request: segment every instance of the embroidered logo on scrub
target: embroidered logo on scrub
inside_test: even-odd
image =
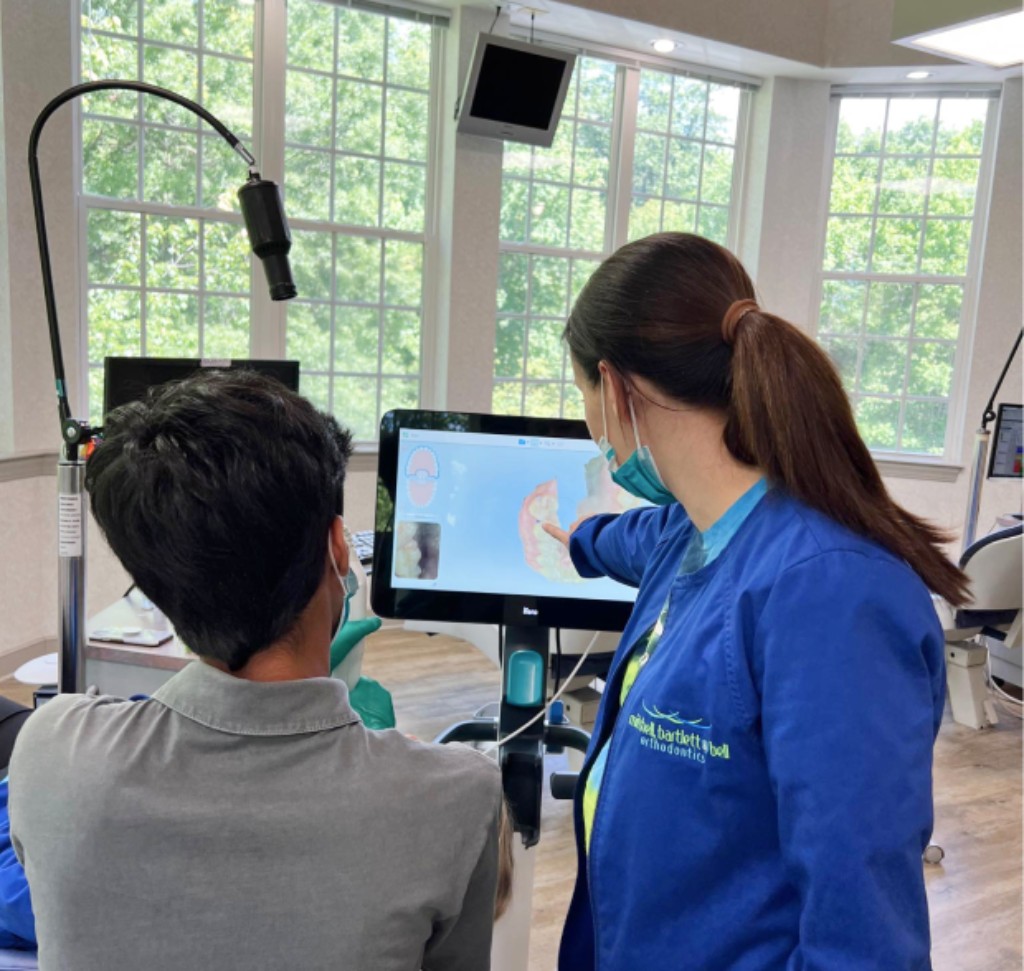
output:
[[[683,719],[678,712],[663,712],[656,706],[649,706],[644,699],[641,703],[642,712],[632,713],[628,719],[629,726],[639,734],[640,745],[673,757],[688,759],[702,764],[712,760],[730,760],[729,743],[716,744],[711,737],[712,727],[701,719]]]

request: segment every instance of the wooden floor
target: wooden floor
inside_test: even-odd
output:
[[[1022,877],[1021,722],[1007,709],[1000,709],[1001,723],[996,729],[980,733],[946,722],[937,743],[935,774],[936,818],[935,840],[947,851],[943,865],[925,868],[932,922],[934,971],[1020,971],[1022,964]],[[362,670],[385,685],[393,694],[400,728],[423,739],[432,738],[447,726],[497,698],[499,673],[474,647],[450,638],[384,631],[370,638]],[[559,935],[576,871],[570,803],[555,801],[545,794],[544,825],[536,871],[530,971],[553,971]],[[31,689],[3,680],[0,693],[31,705]],[[564,767],[564,757],[551,758],[551,771]]]

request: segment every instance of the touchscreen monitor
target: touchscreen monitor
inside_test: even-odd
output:
[[[583,579],[578,575],[564,546],[543,531],[544,522],[567,528],[577,519],[601,513],[622,513],[643,504],[611,482],[608,466],[581,421],[418,411],[393,411],[384,416],[382,426],[375,550],[373,605],[378,614],[408,619],[529,624],[556,627],[615,630],[624,626],[635,598],[635,589],[607,578]]]

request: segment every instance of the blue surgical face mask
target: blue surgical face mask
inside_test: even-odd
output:
[[[349,570],[344,578],[342,577],[333,553],[333,548],[329,536],[328,547],[329,557],[333,571],[343,591],[345,596],[342,614],[340,620],[331,637],[332,642],[347,621],[350,611],[350,602],[358,589],[358,579],[354,572]]]
[[[632,398],[628,397],[631,420],[637,449],[623,465],[619,466],[614,450],[607,438],[607,422],[603,378],[603,373],[601,379],[601,397],[603,433],[598,446],[608,461],[612,480],[630,494],[659,506],[675,502],[675,497],[667,488],[660,474],[650,449],[641,443]]]

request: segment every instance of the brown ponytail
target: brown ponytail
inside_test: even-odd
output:
[[[753,284],[738,260],[723,247],[692,234],[663,233],[626,245],[602,264],[585,286],[570,315],[565,333],[571,352],[590,380],[597,381],[599,361],[606,360],[623,373],[643,376],[676,401],[718,409],[726,414],[725,443],[736,459],[758,467],[789,494],[859,534],[874,540],[908,563],[930,588],[954,605],[968,600],[966,576],[941,551],[947,536],[935,526],[901,508],[889,497],[874,461],[859,434],[850,404],[835,367],[816,343],[791,324],[756,307]]]
[[[737,458],[763,469],[770,480],[783,486],[791,495],[856,532],[872,539],[907,561],[928,587],[956,605],[967,600],[967,578],[939,549],[947,537],[935,526],[903,509],[891,499],[867,447],[859,435],[849,401],[835,367],[818,345],[789,322],[758,310],[748,311],[737,328],[733,345],[732,400],[726,427],[726,445]]]

